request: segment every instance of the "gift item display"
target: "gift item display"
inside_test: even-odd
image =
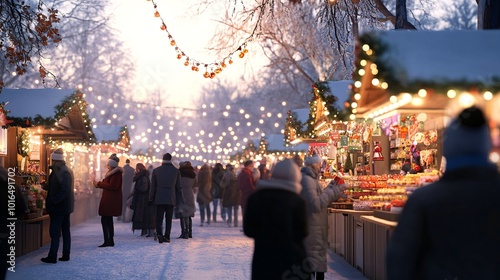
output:
[[[376,210],[383,210],[396,212],[401,210],[405,203],[408,197],[415,189],[425,185],[439,180],[439,175],[437,171],[433,171],[428,173],[423,173],[402,175],[398,174],[378,175],[352,176],[343,178],[348,186],[345,192],[348,197],[353,201],[353,209],[361,211]],[[336,201],[340,203],[345,201]]]

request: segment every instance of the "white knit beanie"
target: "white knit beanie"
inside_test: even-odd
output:
[[[322,161],[321,157],[319,155],[315,154],[312,155],[308,157],[307,156],[304,162],[305,165],[309,165],[317,163],[321,163]]]
[[[116,167],[118,166],[119,158],[115,155],[117,154],[113,154],[109,157],[108,164],[108,165],[112,167]]]
[[[64,157],[63,153],[64,153],[62,148],[59,148],[55,150],[51,155],[51,159],[54,160],[63,161],[64,159]]]

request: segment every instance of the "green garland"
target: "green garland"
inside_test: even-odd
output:
[[[289,129],[295,129],[297,138],[301,138],[318,139],[318,136],[314,132],[316,116],[314,112],[316,102],[325,102],[325,106],[329,113],[326,117],[332,121],[345,121],[351,113],[346,108],[342,109],[335,106],[335,102],[339,99],[333,93],[332,95],[328,82],[318,82],[312,85],[311,95],[312,95],[310,102],[309,100],[310,111],[307,122],[303,123],[298,120],[296,114],[289,111],[286,124],[285,135],[285,144],[290,145],[289,136]]]
[[[76,90],[64,99],[61,104],[55,106],[55,115],[52,117],[42,117],[41,115],[37,115],[34,117],[13,117],[9,118],[10,123],[9,126],[15,126],[24,128],[36,126],[41,126],[47,129],[55,127],[56,122],[69,114],[69,112],[74,105],[78,105],[78,106],[82,113],[82,117],[87,129],[89,133],[89,137],[88,141],[95,141],[95,137],[91,127],[91,121],[88,114],[87,109],[87,103],[83,98],[83,94],[80,90]]]
[[[417,92],[421,89],[433,89],[438,94],[446,94],[448,90],[452,87],[456,90],[463,91],[467,91],[474,88],[480,91],[484,91],[488,90],[494,93],[500,91],[500,77],[492,77],[491,82],[487,84],[476,81],[469,81],[465,80],[457,81],[452,81],[440,79],[439,81],[419,80],[412,81],[408,84],[404,84],[397,78],[398,74],[395,69],[386,64],[381,58],[391,46],[384,43],[377,37],[377,33],[365,33],[358,38],[358,42],[355,48],[355,70],[352,75],[353,81],[361,81],[362,78],[359,74],[359,70],[365,68],[359,64],[363,60],[369,61],[377,65],[378,72],[377,77],[380,82],[387,82],[389,85],[388,91],[392,94],[398,94],[402,92]],[[369,46],[372,51],[371,56],[362,50],[362,46],[366,44]],[[351,95],[351,101],[354,94],[359,92],[359,88],[354,88]]]

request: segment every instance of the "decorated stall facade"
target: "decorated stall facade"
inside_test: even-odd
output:
[[[3,117],[2,128],[2,146],[5,151],[0,154],[3,166],[7,168],[16,168],[16,184],[21,188],[24,200],[28,206],[28,211],[19,220],[16,225],[16,234],[18,238],[16,248],[16,255],[23,255],[50,242],[48,231],[49,220],[45,210],[45,197],[46,193],[39,183],[48,179],[50,160],[50,154],[56,149],[61,147],[65,150],[64,158],[68,166],[74,171],[75,210],[71,216],[71,223],[74,225],[97,215],[98,203],[101,191],[92,187],[91,181],[96,171],[95,166],[99,166],[102,161],[101,157],[107,157],[110,152],[119,153],[127,153],[130,148],[126,127],[120,127],[115,136],[114,141],[107,139],[98,143],[92,128],[91,120],[88,114],[84,93],[79,90],[45,89],[3,89],[0,99]]]
[[[483,108],[492,122],[493,142],[498,141],[497,113],[500,103],[497,94],[500,90],[500,68],[495,64],[500,58],[500,32],[496,30],[456,31],[410,31],[395,30],[363,34],[359,39],[355,61],[356,69],[353,75],[353,93],[348,105],[352,117],[368,131],[372,169],[372,175],[351,177],[347,181],[355,192],[350,194],[356,198],[352,210],[333,209],[330,216],[331,247],[370,279],[385,279],[385,249],[391,232],[397,225],[398,213],[413,190],[438,179],[442,166],[442,133],[449,120],[463,108],[476,104]],[[409,169],[403,168],[407,159],[409,163]]]

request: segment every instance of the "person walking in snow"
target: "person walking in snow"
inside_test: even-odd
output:
[[[227,223],[228,227],[233,226],[238,228],[238,213],[240,202],[241,196],[241,192],[236,175],[234,171],[234,167],[230,164],[227,164],[221,183],[221,185],[224,189],[223,197],[222,202],[222,206],[226,209],[227,217]],[[232,221],[234,216],[234,222]]]
[[[221,163],[216,163],[212,171],[212,177],[211,181],[212,187],[211,192],[212,190],[213,215],[213,219],[212,219],[214,223],[217,222],[217,211],[220,203],[221,212],[221,217],[224,222],[225,222],[226,218],[226,214],[221,202],[221,201],[223,197],[223,189],[220,185],[222,178],[224,174],[224,169]]]
[[[200,226],[203,226],[205,219],[205,214],[207,219],[207,225],[210,225],[211,212],[210,205],[211,200],[212,202],[211,181],[212,181],[211,176],[211,172],[210,168],[208,164],[204,164],[198,172],[197,179],[197,194],[196,199],[199,205],[201,222]]]
[[[255,239],[254,251],[252,261],[252,279],[258,280],[293,279],[309,279],[309,273],[307,269],[307,256],[304,244],[304,240],[308,233],[306,204],[299,194],[302,188],[300,171],[296,164],[290,159],[286,159],[276,164],[274,168],[270,179],[257,181],[257,190],[249,196],[246,207],[245,216],[243,223],[244,234]]]
[[[315,154],[305,158],[305,166],[301,169],[302,177],[301,181],[302,189],[300,195],[306,203],[307,207],[308,229],[309,234],[304,241],[308,258],[308,268],[313,280],[323,280],[325,272],[327,271],[327,255],[328,211],[328,207],[333,202],[344,196],[343,192],[347,185],[339,183],[333,179],[324,190],[319,183],[319,179],[322,161],[319,155]]]
[[[179,169],[181,176],[181,187],[184,199],[184,202],[179,204],[178,207],[180,214],[180,218],[181,234],[178,238],[192,238],[192,219],[195,215],[195,205],[194,190],[196,187],[196,174],[192,165],[190,161],[185,161],[180,163]]]
[[[172,225],[173,210],[176,205],[184,202],[181,187],[181,179],[179,170],[172,164],[172,156],[169,152],[163,155],[162,161],[162,165],[153,170],[152,180],[152,184],[149,196],[149,203],[156,205],[156,231],[159,243],[170,243],[170,237]],[[163,234],[162,230],[163,220],[165,217],[165,230]]]
[[[106,172],[105,177],[101,182],[94,181],[93,183],[94,187],[103,189],[99,207],[99,214],[101,217],[101,222],[103,233],[104,243],[97,247],[112,247],[115,245],[114,240],[114,229],[113,216],[117,217],[122,214],[122,178],[123,169],[118,166],[119,158],[113,153],[109,158],[107,165],[108,172]]]

